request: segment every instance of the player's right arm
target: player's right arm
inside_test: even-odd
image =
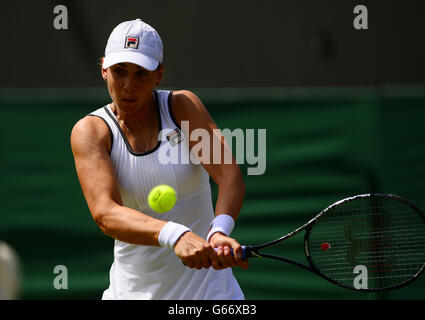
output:
[[[109,129],[102,119],[97,117],[87,116],[76,123],[71,134],[71,145],[77,173],[83,193],[93,218],[104,234],[121,241],[134,244],[142,245],[159,246],[158,239],[159,233],[166,222],[149,216],[139,211],[123,206],[112,162],[109,153],[111,146],[111,139]],[[218,260],[216,253],[206,241],[189,231],[181,237],[182,241],[178,241],[175,248],[176,254],[190,267],[199,268],[203,267],[207,268],[211,266],[211,261]],[[213,264],[213,267],[218,267],[218,264]]]
[[[158,246],[158,236],[162,227],[166,222],[151,217],[129,208],[123,206],[115,175],[113,165],[109,153],[111,146],[109,130],[103,120],[97,117],[87,116],[76,123],[71,134],[71,146],[74,157],[76,169],[82,190],[93,218],[103,232],[112,238],[135,244],[150,245]]]

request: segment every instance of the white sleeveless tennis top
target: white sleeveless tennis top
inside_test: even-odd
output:
[[[214,216],[209,179],[209,175],[202,165],[196,165],[182,160],[188,153],[187,140],[173,117],[170,104],[172,91],[158,90],[153,92],[160,121],[160,134],[157,146],[146,153],[137,154],[132,151],[109,105],[98,109],[89,115],[101,117],[107,124],[110,130],[112,144],[110,154],[118,181],[123,205],[140,211],[158,219],[179,223],[191,228],[193,232],[205,239]],[[223,270],[205,269],[198,270],[186,267],[170,248],[136,245],[115,240],[114,251],[114,261],[110,270],[110,286],[103,294],[102,299],[163,299],[172,300],[245,299],[230,267]],[[174,208],[166,213],[160,214],[151,210],[147,201],[149,191],[160,183],[172,186],[177,192],[178,200]]]

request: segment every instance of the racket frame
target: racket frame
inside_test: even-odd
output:
[[[319,270],[314,263],[310,253],[310,244],[309,239],[312,228],[319,220],[331,210],[340,204],[363,198],[381,197],[388,198],[402,202],[413,209],[422,219],[425,225],[425,216],[419,208],[407,200],[399,196],[391,194],[375,193],[368,193],[345,198],[334,203],[323,210],[313,218],[303,225],[291,232],[281,237],[266,243],[260,245],[250,246],[243,246],[243,259],[248,259],[254,257],[259,257],[277,260],[289,263],[302,268],[320,276],[325,279],[338,286],[356,291],[374,292],[390,290],[403,287],[417,279],[417,278],[425,272],[425,263],[423,264],[421,269],[412,277],[405,281],[393,286],[380,288],[364,289],[357,289],[351,286],[339,282],[333,279],[328,277]],[[262,252],[259,250],[269,247],[293,237],[303,231],[305,231],[304,240],[304,252],[309,266],[288,258],[283,257]]]

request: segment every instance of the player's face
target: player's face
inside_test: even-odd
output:
[[[152,90],[161,82],[163,71],[162,65],[159,69],[153,71],[149,71],[133,63],[120,63],[112,66],[106,70],[102,70],[102,75],[107,78],[108,89],[112,99],[122,110],[135,111],[149,102],[152,98]]]

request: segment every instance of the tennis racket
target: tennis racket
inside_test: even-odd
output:
[[[341,200],[329,206],[305,224],[286,235],[267,243],[254,246],[243,246],[243,260],[256,257],[273,259],[293,264],[312,272],[337,285],[346,288],[363,291],[377,291],[388,290],[401,287],[417,279],[424,272],[425,254],[425,218],[419,208],[399,196],[386,194],[365,194],[351,197]],[[308,264],[303,264],[287,258],[262,252],[262,250],[293,237],[305,230],[304,249]]]

